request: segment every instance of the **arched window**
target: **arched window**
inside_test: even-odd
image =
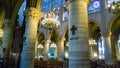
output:
[[[99,59],[105,59],[104,53],[105,55],[104,51],[103,40],[101,37],[98,39],[98,47],[99,55]]]
[[[24,1],[21,6],[18,13],[19,17],[18,21],[20,25],[22,25],[24,17],[23,14],[24,9],[25,11],[26,5],[26,0],[24,0]]]
[[[68,20],[69,14],[67,9],[67,5],[64,9],[63,16],[63,21],[64,21]]]
[[[50,50],[49,57],[52,58],[56,58],[56,54],[55,56],[56,50],[56,44],[53,42],[51,42],[50,45]]]
[[[119,33],[118,45],[118,52],[120,55],[120,35]]]

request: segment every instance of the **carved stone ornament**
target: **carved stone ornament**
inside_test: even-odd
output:
[[[102,31],[101,34],[103,37],[107,37],[112,35],[112,32],[108,31]]]
[[[29,7],[31,8],[27,8],[24,12],[24,14],[26,17],[27,18],[39,19],[43,17],[44,16],[43,12],[42,12],[39,10],[33,7]]]

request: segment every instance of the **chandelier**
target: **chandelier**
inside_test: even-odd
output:
[[[50,46],[50,48],[56,48],[56,45],[53,41]]]
[[[95,40],[91,39],[89,41],[89,45],[97,45],[97,42]]]
[[[46,14],[45,14],[44,18],[41,22],[41,26],[44,28],[51,30],[51,29],[55,29],[59,28],[60,24],[58,20],[58,15],[55,15],[54,12],[51,11],[48,15],[48,18]]]
[[[109,11],[110,12],[114,13],[118,13],[120,10],[120,0],[107,0],[107,7]]]
[[[41,44],[39,44],[37,48],[43,49],[43,45]]]

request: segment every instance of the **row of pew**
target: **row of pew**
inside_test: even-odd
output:
[[[62,61],[50,60],[47,61],[43,60],[35,60],[34,63],[34,68],[63,68],[63,62]]]

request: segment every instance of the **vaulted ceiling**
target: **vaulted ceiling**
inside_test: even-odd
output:
[[[4,9],[6,13],[6,16],[9,20],[11,17],[11,16],[15,15],[12,13],[18,13],[18,11],[20,7],[24,0],[0,0],[0,12]],[[39,6],[40,9],[40,5],[42,2],[42,0],[26,0],[27,2],[27,7],[33,7],[37,8]]]
[[[2,26],[3,22],[2,18],[3,19],[4,16],[5,18],[6,19],[10,19],[14,21],[15,21],[16,18],[18,14],[18,12],[24,0],[0,0],[0,29]],[[27,7],[31,7],[40,8],[40,5],[42,0],[26,0],[27,2]],[[5,12],[3,15],[3,10]]]
[[[15,11],[13,11],[17,8],[16,7],[19,8],[19,7],[22,3],[24,1],[22,0],[0,0],[0,7],[1,5],[0,9],[2,9],[1,12],[4,8],[6,14],[6,18],[10,19],[13,14]],[[21,4],[20,5],[19,4],[20,1]],[[18,7],[17,6],[18,4],[19,6]]]

